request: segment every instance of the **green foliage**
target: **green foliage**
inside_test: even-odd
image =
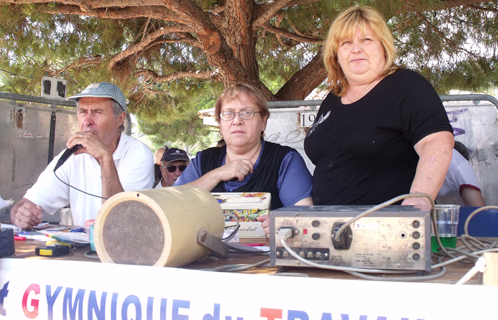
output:
[[[406,64],[410,68],[418,71],[426,77],[434,86],[439,94],[445,94],[454,89],[469,91],[482,91],[495,85],[498,79],[496,69],[498,44],[496,40],[498,36],[498,24],[496,24],[496,4],[489,3],[479,9],[463,7],[420,13],[404,13],[390,19],[389,23],[395,37],[400,63]]]
[[[43,12],[55,12],[65,4],[54,2],[46,5],[34,4],[13,4],[0,6],[0,31],[3,36],[0,45],[0,89],[19,94],[39,95],[42,75],[62,77],[68,81],[68,95],[76,94],[92,82],[109,81],[120,86],[130,100],[129,111],[137,115],[142,131],[154,136],[154,143],[161,145],[166,143],[193,149],[211,145],[216,138],[205,139],[210,129],[203,128],[197,113],[201,109],[210,108],[223,88],[223,83],[190,78],[154,83],[144,70],[161,77],[189,71],[216,71],[201,48],[179,41],[181,37],[194,39],[199,35],[194,32],[163,35],[156,43],[147,45],[145,49],[121,61],[110,72],[109,63],[116,55],[142,41],[150,33],[175,24],[175,21],[164,21],[146,17],[123,20],[48,13]],[[430,80],[441,95],[452,89],[483,91],[497,83],[498,75],[496,70],[498,45],[497,2],[486,2],[449,8],[451,1],[427,0],[418,1],[322,0],[308,2],[283,9],[270,20],[270,24],[286,31],[317,39],[324,39],[331,23],[338,13],[349,6],[357,4],[374,6],[382,12],[394,34],[400,62],[421,73]],[[321,49],[321,45],[304,43],[261,29],[253,35],[258,38],[253,49],[257,59],[260,80],[275,94],[293,75],[304,67]],[[225,0],[195,0],[196,5],[207,12],[225,4]],[[218,15],[229,20],[228,10]],[[254,4],[265,4],[268,0],[256,0]],[[111,12],[120,8],[108,8]]]
[[[217,97],[223,88],[219,84],[207,83],[200,87],[191,85],[189,91],[183,87],[184,83],[173,83],[168,87],[163,85],[159,88],[164,88],[164,91],[156,93],[154,97],[151,97],[146,100],[152,102],[147,110],[140,110],[139,113],[143,115],[139,120],[139,125],[142,132],[147,135],[152,136],[152,142],[157,147],[165,145],[172,147],[178,147],[186,150],[192,155],[208,147],[213,146],[218,138],[210,133],[219,131],[218,130],[204,126],[200,117],[198,111],[214,107],[215,102]]]

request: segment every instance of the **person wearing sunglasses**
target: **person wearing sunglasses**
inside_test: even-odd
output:
[[[165,151],[161,159],[161,169],[162,177],[161,181],[157,184],[156,188],[169,187],[173,185],[190,163],[190,159],[186,151],[176,148],[171,148]]]
[[[283,206],[300,205],[312,205],[311,196],[312,178],[301,155],[293,148],[263,140],[267,120],[270,114],[265,98],[257,88],[247,84],[238,84],[223,90],[215,105],[215,116],[218,123],[220,132],[225,142],[225,146],[206,149],[198,153],[192,163],[177,181],[174,186],[186,184],[198,186],[210,192],[271,192],[271,208],[276,209]],[[268,226],[263,223],[263,228]]]
[[[156,188],[159,184],[163,178],[162,171],[161,173],[161,168],[162,162],[161,164],[161,159],[165,152],[169,147],[166,146],[158,148],[155,154],[154,155],[154,179],[155,179],[153,187]]]

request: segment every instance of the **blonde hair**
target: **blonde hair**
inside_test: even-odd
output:
[[[247,84],[237,84],[227,88],[221,93],[216,102],[215,107],[215,119],[219,124],[220,120],[220,116],[222,105],[231,101],[236,98],[239,94],[244,93],[248,96],[251,101],[257,106],[261,116],[263,120],[264,119],[269,117],[269,111],[266,100],[260,91],[256,88],[251,85]]]
[[[385,76],[393,73],[401,67],[393,63],[397,57],[396,49],[394,45],[394,38],[383,17],[378,11],[368,6],[358,7],[360,6],[354,6],[342,12],[335,20],[330,27],[323,49],[323,59],[328,75],[329,88],[335,95],[342,96],[346,93],[348,86],[348,82],[338,62],[337,53],[340,41],[352,38],[358,26],[364,35],[368,25],[383,45],[386,59],[386,63],[380,75]]]

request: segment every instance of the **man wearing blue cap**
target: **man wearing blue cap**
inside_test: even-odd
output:
[[[30,228],[40,223],[43,210],[51,214],[71,203],[74,224],[82,226],[86,220],[94,219],[103,203],[108,198],[120,192],[152,188],[154,180],[152,153],[148,147],[139,141],[123,133],[126,116],[126,99],[119,87],[106,82],[90,84],[86,89],[67,99],[77,101],[77,114],[79,131],[74,133],[66,144],[68,149],[74,148],[74,157],[67,150],[56,157],[42,173],[35,184],[26,193],[23,199],[16,203],[11,210],[11,220],[17,227]]]

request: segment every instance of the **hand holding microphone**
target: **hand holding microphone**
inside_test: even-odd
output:
[[[83,144],[76,144],[72,147],[65,150],[59,159],[55,166],[53,171],[55,176],[64,184],[78,191],[91,196],[106,200],[107,199],[99,195],[92,194],[85,191],[77,188],[71,185],[64,181],[57,175],[56,170],[64,164],[70,156],[74,154],[77,150],[81,148],[85,148],[84,152],[94,156],[94,155],[88,152],[88,146],[93,144],[94,146],[96,141],[98,146],[103,144],[99,140],[94,138],[92,134],[88,135],[85,135],[85,140],[83,133],[77,133],[68,141],[68,145],[75,143],[75,140]]]
[[[54,168],[54,172],[61,166],[62,166],[69,157],[78,149],[84,146],[80,145],[82,144],[78,144],[69,149],[66,149],[64,153],[62,154]]]
[[[68,158],[75,153],[75,151],[83,147],[83,145],[81,144],[77,144],[72,147],[66,149],[59,159],[53,170],[54,172],[67,161]],[[83,133],[76,133],[76,135],[71,138],[68,143],[77,138],[82,139],[83,139]]]

